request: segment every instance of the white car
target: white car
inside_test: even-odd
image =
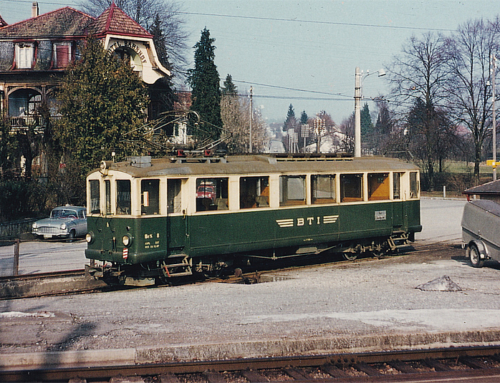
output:
[[[49,218],[47,218],[34,222],[32,228],[32,234],[40,238],[48,239],[51,238],[65,238],[71,241],[76,237],[86,236],[87,230],[87,225],[86,208],[77,206],[65,206],[63,207],[57,207],[52,210]]]

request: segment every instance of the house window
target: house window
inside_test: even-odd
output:
[[[16,50],[15,55],[16,53],[16,69],[32,69],[33,60],[34,44],[32,43],[18,43],[15,48]]]
[[[54,57],[54,68],[66,68],[71,60],[71,43],[65,42],[67,43],[55,43],[53,47]]]

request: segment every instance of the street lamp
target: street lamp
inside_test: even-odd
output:
[[[354,97],[355,101],[355,142],[354,157],[361,157],[361,122],[360,113],[362,94],[362,80],[372,74],[368,72],[362,77],[362,73],[359,68],[360,67],[355,67],[355,93]],[[378,77],[385,76],[386,72],[382,69],[374,73],[378,73]]]

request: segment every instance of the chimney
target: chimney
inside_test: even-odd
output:
[[[33,2],[32,7],[32,12],[31,17],[33,18],[39,16],[39,11],[38,2]]]

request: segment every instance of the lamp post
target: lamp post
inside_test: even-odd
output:
[[[361,119],[360,115],[362,94],[362,80],[370,75],[368,71],[364,77],[363,77],[359,67],[355,67],[355,92],[354,96],[355,102],[355,142],[354,157],[361,157]],[[382,69],[374,73],[378,73],[378,77],[385,76],[386,72]]]

